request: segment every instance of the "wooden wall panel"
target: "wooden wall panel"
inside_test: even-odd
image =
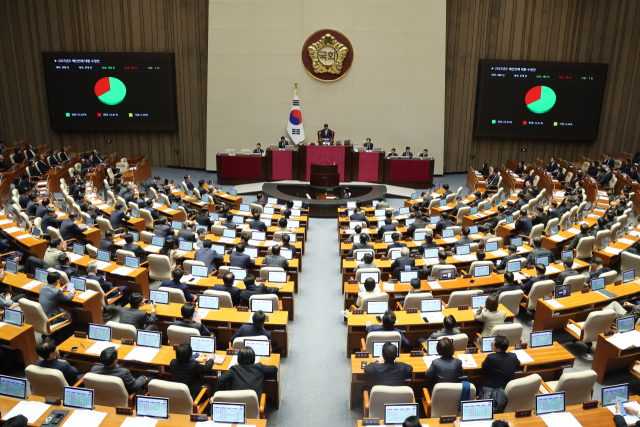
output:
[[[531,162],[538,157],[547,160],[552,156],[577,161],[581,155],[593,158],[608,151],[616,158],[622,151],[633,152],[640,151],[640,101],[640,2],[621,0],[448,0],[447,24],[446,96],[445,115],[445,172],[462,172],[472,165],[477,168],[484,160],[497,167],[508,159],[519,159]],[[502,138],[472,138],[478,64],[479,59],[526,60],[609,63],[609,71],[603,106],[599,138],[595,141],[579,141]],[[521,153],[520,148],[527,148],[526,153]]]
[[[116,151],[125,158],[140,153],[146,154],[155,166],[175,165],[197,168],[205,168],[207,45],[208,0],[3,0],[0,4],[0,106],[0,139],[10,143],[24,139],[35,145],[48,143],[55,148],[72,145],[76,151],[96,148],[103,154]],[[49,117],[41,55],[42,51],[105,52],[175,52],[178,130],[174,132],[127,131],[123,132],[75,132],[51,130]],[[106,145],[106,139],[111,139],[114,144]]]

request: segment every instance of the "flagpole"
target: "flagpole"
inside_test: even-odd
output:
[[[297,96],[297,87],[298,83],[296,81],[295,83],[295,93]]]

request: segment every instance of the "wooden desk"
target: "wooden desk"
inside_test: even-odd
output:
[[[601,249],[594,251],[594,257],[598,256],[602,258],[603,262],[603,266],[608,267],[612,267],[617,265],[620,263],[621,257],[620,253],[625,250],[636,244],[640,239],[639,237],[634,236],[627,233],[623,235],[623,239],[624,238],[634,242],[632,243],[625,243],[617,241],[610,243],[609,247],[616,249],[620,251],[617,255],[606,251],[605,249]],[[640,228],[636,227],[633,229],[636,231],[640,231]]]
[[[123,285],[128,286],[130,293],[138,292],[147,298],[149,297],[149,270],[146,268],[140,268],[133,271],[126,276],[111,274],[115,270],[122,266],[118,265],[113,261],[110,266],[99,271],[107,273],[106,279],[111,282],[116,286]],[[89,255],[86,255],[72,263],[81,272],[86,274],[86,269],[89,262],[93,260]]]
[[[36,256],[40,259],[43,259],[47,246],[47,242],[43,239],[36,239],[32,237],[28,237],[23,239],[18,239],[19,236],[28,235],[29,233],[21,229],[10,234],[5,232],[4,233],[11,242],[13,247],[17,247],[21,252],[25,252],[34,256]],[[19,225],[15,222],[11,222],[7,224],[0,225],[0,229],[4,230],[16,227]],[[0,215],[0,220],[5,220],[9,217],[5,215]]]
[[[479,171],[475,171],[470,168],[467,173],[467,185],[469,189],[474,190],[484,190],[486,187],[486,182],[482,175]]]
[[[408,313],[404,311],[395,311],[397,318],[396,327],[401,329],[404,336],[409,340],[411,348],[418,348],[417,338],[428,338],[432,333],[442,329],[442,322],[434,323],[425,323],[420,314],[421,313]],[[349,312],[348,317],[347,346],[346,357],[350,357],[355,351],[360,351],[361,345],[361,338],[366,338],[367,333],[365,329],[365,325],[368,320],[377,325],[376,315],[355,315]],[[475,310],[461,310],[455,309],[443,309],[442,313],[445,317],[449,315],[454,315],[461,333],[467,334],[469,338],[469,343],[476,339],[476,333],[483,327],[483,323],[475,321]],[[506,320],[513,320],[514,316],[507,308],[500,304],[498,309],[506,311]]]
[[[70,177],[69,173],[69,169],[74,168],[76,163],[79,162],[79,156],[75,156],[71,157],[67,164],[63,166],[52,168],[45,174],[45,177],[50,178],[49,185],[49,190],[54,193],[60,192],[60,179],[64,179],[65,181],[69,181]]]
[[[516,373],[515,378],[521,378],[537,372],[545,381],[555,381],[559,379],[564,369],[573,366],[575,357],[555,341],[553,346],[549,347],[525,350],[527,354],[533,358],[532,362],[522,364],[522,371]],[[352,409],[353,403],[362,401],[362,387],[367,385],[372,386],[376,383],[365,374],[361,366],[361,362],[375,363],[375,359],[371,355],[368,359],[356,358],[351,354],[350,389],[350,405]],[[423,390],[430,381],[424,375],[428,368],[422,357],[412,357],[407,353],[402,353],[396,360],[410,365],[414,368],[410,380],[404,384],[412,388],[417,399],[423,395]],[[471,368],[464,368],[465,376],[463,380],[476,384],[476,388],[484,383],[487,378],[482,369],[482,364],[489,353],[479,353],[471,355],[478,366]],[[463,350],[455,352],[454,359],[459,354],[464,354]],[[512,351],[516,347],[509,347],[508,352]]]
[[[0,347],[12,349],[11,350],[18,354],[18,359],[26,366],[34,364],[40,359],[35,350],[36,346],[35,333],[32,325],[24,324],[20,327],[14,326],[15,325],[6,324],[0,328]]]
[[[606,372],[617,369],[628,369],[631,364],[640,357],[640,347],[633,346],[627,349],[622,350],[611,343],[607,341],[607,337],[602,333],[598,337],[591,369],[597,373],[597,382],[603,384]],[[640,331],[640,325],[635,326],[636,331]]]
[[[125,420],[129,416],[116,414],[115,407],[111,407],[95,405],[93,410],[108,414],[101,423],[101,427],[120,427]],[[170,414],[169,420],[162,420],[163,427],[174,427],[195,426],[196,422],[190,422],[190,415]],[[3,415],[7,413],[20,402],[20,400],[0,396],[0,411]],[[33,424],[27,424],[33,427],[40,426],[53,410],[64,409],[70,411],[65,420],[65,422],[74,411],[74,409],[60,406],[53,405]],[[255,425],[257,427],[266,427],[267,423],[267,419],[247,419],[245,423]],[[27,395],[27,401],[44,402],[44,397]],[[228,427],[233,427],[230,423]]]
[[[127,160],[128,164],[134,166],[139,162],[141,162],[140,166],[135,170],[130,169],[123,173],[123,181],[133,181],[137,183],[140,183],[152,177],[151,170],[151,166],[150,161],[142,162],[144,156],[140,155],[134,157]]]
[[[614,298],[609,299],[603,295],[596,292],[581,293],[573,294],[569,297],[563,298],[556,300],[564,306],[556,309],[543,299],[538,300],[537,308],[535,314],[533,332],[551,329],[558,329],[563,328],[568,320],[571,319],[577,322],[584,321],[590,312],[602,309],[613,301],[617,301],[622,304],[625,301],[635,299],[640,296],[640,284],[635,281],[617,286],[613,285],[606,286],[606,290],[618,295]]]

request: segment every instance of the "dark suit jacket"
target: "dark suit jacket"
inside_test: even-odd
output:
[[[386,251],[386,256],[389,256],[389,250],[394,248],[398,248],[407,247],[406,243],[394,242],[390,244],[389,244]]]
[[[119,229],[124,227],[125,221],[129,220],[131,217],[125,214],[123,211],[119,210],[114,210],[111,212],[110,221],[111,225],[114,230]]]
[[[69,240],[74,238],[85,230],[86,230],[86,226],[81,228],[70,220],[68,219],[63,219],[60,228],[60,233],[64,241],[65,240]]]
[[[203,364],[198,363],[194,358],[186,362],[181,362],[174,358],[170,363],[171,375],[172,381],[179,383],[185,384],[189,389],[192,399],[196,398],[202,388],[201,379],[201,375],[204,375],[210,372],[214,363],[214,359],[209,359]]]
[[[64,272],[69,278],[71,277],[75,277],[79,276],[78,270],[74,268],[69,266],[63,266],[59,264],[54,266],[55,269]]]
[[[66,361],[57,359],[51,360],[40,360],[36,361],[35,365],[40,367],[59,370],[63,375],[69,386],[73,386],[78,380],[78,370],[73,366]]]
[[[38,205],[37,201],[29,201],[26,208],[26,212],[27,216],[32,217],[34,217],[36,214],[37,209]]]
[[[541,247],[539,248],[535,248],[528,254],[527,259],[527,265],[534,265],[535,263],[535,259],[538,257],[547,256],[549,259],[549,263],[554,262],[555,258],[552,252]]]
[[[207,215],[197,214],[195,218],[196,223],[200,225],[203,225],[209,228],[213,225],[213,223],[210,218]]]
[[[44,218],[47,208],[41,204],[39,204],[36,209],[36,211],[35,216],[37,217]]]
[[[404,271],[405,266],[408,265],[412,267],[415,267],[415,259],[410,257],[401,256],[401,257],[396,258],[393,262],[391,266],[391,270],[393,273],[395,269],[398,268],[402,271]]]
[[[230,341],[233,343],[234,340],[239,337],[265,336],[271,341],[271,333],[263,328],[258,328],[254,326],[256,325],[250,324],[244,324],[246,325],[241,325],[237,332],[232,336]]]
[[[26,209],[27,206],[29,202],[29,197],[25,194],[21,194],[19,197],[19,203],[22,209]]]
[[[432,241],[433,242],[426,242],[422,244],[421,245],[418,249],[418,250],[421,255],[424,255],[425,251],[425,249],[437,248],[437,244],[436,243]]]
[[[430,387],[432,391],[435,385],[439,383],[456,383],[460,382],[460,377],[463,376],[462,361],[456,358],[449,358],[447,359],[439,358],[432,361],[432,363],[428,370],[425,374],[426,378],[432,378],[428,387]]]
[[[556,284],[559,285],[563,284],[565,278],[568,277],[578,275],[580,274],[576,271],[570,268],[569,268],[567,269],[566,269],[560,273],[559,274],[556,281]]]
[[[283,149],[285,148],[287,144],[286,145],[286,141],[279,141],[278,143],[278,147],[279,149]]]
[[[515,259],[521,258],[521,255],[516,253],[517,254],[509,255],[505,257],[497,263],[496,267],[498,270],[502,270],[506,268],[507,262],[512,260]]]
[[[111,259],[112,258],[116,256],[116,251],[115,246],[113,241],[109,240],[105,237],[102,237],[99,243],[99,248],[100,250],[109,251],[111,255]]]
[[[200,336],[212,336],[212,334],[202,323],[198,323],[193,321],[188,321],[177,319],[175,319],[173,324],[177,326],[184,327],[192,328],[198,330],[200,334]]]
[[[370,226],[369,220],[364,216],[366,215],[358,214],[354,214],[350,216],[350,219],[353,221],[362,221],[366,224],[366,228],[369,228]]]
[[[385,328],[383,325],[370,325],[372,326],[367,326],[365,329],[367,333],[376,331],[393,332],[399,332],[401,336],[402,346],[403,347],[407,347],[409,346],[409,342],[407,338],[403,335],[401,330],[395,327],[390,329]]]
[[[531,289],[535,283],[540,281],[549,280],[549,278],[546,274],[541,276],[531,277],[530,278],[527,282],[523,283],[523,288],[525,295],[529,295]]]
[[[428,227],[426,222],[421,220],[417,220],[409,226],[408,231],[407,229],[408,234],[412,236],[415,231],[415,230],[424,228]]]
[[[84,278],[97,281],[100,285],[103,291],[106,293],[112,290],[114,286],[111,282],[105,280],[104,276],[96,275],[87,275],[82,277],[84,277]]]
[[[397,231],[397,227],[395,225],[391,224],[385,224],[381,226],[380,226],[377,233],[377,238],[381,240],[385,232]]]
[[[139,199],[135,200],[135,203],[138,205],[139,209],[142,209],[147,207],[145,200],[141,199],[143,198],[137,198]]]
[[[413,367],[403,362],[383,363],[372,362],[367,365],[364,370],[365,374],[373,378],[375,382],[375,385],[392,386],[405,386],[405,380],[411,378]]]
[[[552,173],[557,169],[558,169],[558,164],[555,162],[551,163],[550,163],[548,168],[547,171],[547,172]]]
[[[453,225],[452,220],[448,219],[446,220],[441,220],[436,223],[435,231],[437,234],[441,234],[443,229],[445,229],[452,226]]]
[[[37,166],[39,169],[43,174],[49,171],[51,168],[42,161],[38,161],[37,164]]]
[[[174,234],[173,229],[168,225],[163,225],[161,224],[156,226],[155,236],[165,238],[169,236]]]
[[[277,367],[270,365],[264,365],[261,363],[256,363],[252,365],[234,365],[226,372],[220,376],[216,384],[215,391],[224,390],[227,383],[230,385],[229,390],[254,390],[259,400],[261,397],[264,378],[277,375]]]
[[[230,261],[229,266],[239,267],[245,269],[250,269],[255,268],[255,263],[248,254],[233,252],[229,256]]]
[[[5,171],[11,168],[12,166],[3,161],[0,161],[0,169],[3,171]]]
[[[59,303],[64,302],[68,302],[73,299],[73,295],[69,294],[65,295],[61,289],[57,289],[51,285],[44,285],[39,288],[39,301],[46,316],[50,318],[63,312],[63,309],[59,307]]]
[[[590,237],[590,235],[587,231],[587,233],[580,233],[576,235],[572,241],[564,250],[564,251],[571,250],[577,247],[578,244],[580,240],[584,237]]]
[[[365,143],[364,145],[364,149],[370,151],[373,149],[373,143]]]
[[[276,267],[287,268],[288,266],[288,260],[286,260],[283,256],[277,255],[266,255],[264,259],[266,261],[265,262],[264,266],[269,267]]]
[[[165,280],[161,283],[160,287],[165,287],[169,288],[178,289],[182,291],[187,302],[191,302],[194,300],[194,296],[191,294],[187,285],[179,282],[177,282],[174,280]]]
[[[188,229],[183,229],[178,232],[178,238],[181,238],[186,241],[191,242],[195,242],[196,240],[196,236],[194,232]]]
[[[136,243],[129,244],[125,243],[122,247],[123,250],[132,252],[136,255],[135,256],[140,258],[141,262],[143,262],[146,258],[147,254],[141,246],[134,244]]]
[[[348,254],[349,257],[353,256],[354,251],[358,249],[373,249],[373,246],[369,244],[355,243],[354,243]]]
[[[216,284],[212,289],[217,291],[221,291],[229,293],[231,295],[232,303],[235,307],[236,306],[240,303],[241,290],[236,287],[232,286],[226,286],[222,284]]]
[[[125,324],[132,325],[136,327],[136,329],[144,330],[146,326],[156,323],[156,314],[152,312],[148,314],[144,311],[136,308],[122,307],[120,311],[120,319],[119,323]]]
[[[250,298],[254,295],[269,294],[278,294],[278,287],[268,287],[263,284],[251,286],[241,291],[241,300],[244,305],[248,306]]]
[[[409,152],[408,154],[406,151],[402,153],[402,157],[407,157],[411,158],[413,157],[413,153]]]
[[[469,245],[472,243],[474,243],[473,239],[470,237],[466,237],[462,236],[454,245],[454,247]]]
[[[97,165],[103,163],[103,161],[100,157],[99,155],[92,155],[91,160],[91,162],[95,165]]]
[[[586,283],[589,284],[593,278],[597,278],[602,274],[611,271],[611,269],[607,267],[604,267],[592,272],[589,273],[589,277],[586,278]]]
[[[128,192],[127,192],[122,196],[126,203],[127,203],[127,207],[129,202],[134,202],[135,204],[135,200],[132,194]]]
[[[627,423],[625,419],[622,415],[614,415],[614,417],[615,427],[627,427],[628,424]],[[637,421],[635,425],[638,426],[640,426],[640,421]]]
[[[249,228],[253,230],[263,231],[267,231],[267,227],[268,228],[264,222],[260,220],[252,220],[254,221],[249,221]]]
[[[532,226],[532,222],[530,218],[529,217],[525,217],[523,218],[519,218],[515,223],[515,228],[516,234],[521,235],[529,236]]]
[[[123,381],[125,388],[129,394],[136,392],[145,384],[146,380],[145,376],[141,376],[135,379],[129,370],[124,368],[110,367],[105,367],[100,365],[96,365],[91,368],[91,373],[112,376],[120,378]]]
[[[321,139],[326,138],[330,139],[333,138],[333,131],[330,129],[326,129],[325,131],[324,127],[320,132],[320,137]]]
[[[482,363],[483,372],[489,377],[483,386],[494,388],[505,388],[508,382],[514,379],[515,372],[520,369],[520,363],[517,357],[514,353],[508,353],[501,352],[489,354]]]
[[[546,228],[548,221],[548,215],[544,212],[536,215],[535,217],[531,218],[532,226],[538,225],[539,224],[543,224],[543,227]]]
[[[522,287],[516,283],[512,284],[514,285],[510,285],[506,284],[497,289],[492,295],[498,297],[503,292],[519,290],[522,290]]]
[[[195,260],[204,262],[207,267],[208,265],[208,274],[210,274],[214,271],[218,269],[216,261],[220,262],[224,261],[223,254],[219,254],[214,250],[210,248],[205,248],[199,249],[195,252]]]

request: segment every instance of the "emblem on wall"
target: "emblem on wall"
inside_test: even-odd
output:
[[[313,78],[321,81],[330,82],[339,80],[348,72],[353,62],[353,48],[348,38],[339,31],[330,29],[323,29],[315,32],[308,37],[303,46],[302,53],[302,61],[305,68]]]

